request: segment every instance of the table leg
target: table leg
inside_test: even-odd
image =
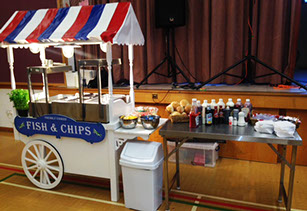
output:
[[[292,200],[293,191],[294,181],[295,168],[297,152],[297,146],[294,146],[293,144],[292,148],[291,163],[291,165],[290,174],[288,190],[288,198],[286,206],[286,210],[289,211],[291,210]]]
[[[177,189],[180,190],[180,174],[179,170],[180,172],[179,161],[179,148],[176,152],[176,173],[177,185]],[[175,145],[177,149],[178,143],[179,142],[175,142]]]
[[[165,185],[164,190],[165,196],[166,210],[169,210],[169,182],[168,165],[168,155],[167,140],[164,136],[163,138],[163,142],[164,156],[164,187]]]
[[[283,198],[283,194],[284,182],[284,177],[285,167],[285,163],[283,159],[281,159],[281,167],[280,178],[279,193],[278,202],[281,203]],[[287,146],[285,145],[281,145],[282,149],[282,155],[285,159],[286,157],[286,152]]]

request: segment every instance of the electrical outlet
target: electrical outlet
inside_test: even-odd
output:
[[[7,109],[6,114],[9,119],[13,119],[13,111],[12,110],[8,110]]]
[[[158,94],[152,94],[152,99],[158,99]]]

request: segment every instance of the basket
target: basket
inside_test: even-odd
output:
[[[185,115],[171,116],[170,114],[169,119],[170,119],[172,123],[182,123],[189,122],[189,116]]]

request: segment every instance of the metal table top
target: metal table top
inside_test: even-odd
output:
[[[208,126],[202,125],[197,128],[189,128],[189,123],[171,123],[169,120],[159,131],[160,135],[167,138],[184,138],[193,139],[193,138],[217,140],[228,140],[246,142],[253,142],[266,143],[288,145],[302,145],[302,140],[296,131],[293,138],[283,138],[279,137],[274,134],[267,134],[259,133],[255,131],[253,126],[249,125],[244,127],[236,126],[229,126],[225,124],[214,125]]]
[[[33,74],[40,74],[45,72],[47,74],[58,73],[63,72],[67,72],[72,70],[72,68],[71,66],[63,65],[57,65],[53,66],[45,66],[47,67],[39,66],[27,67],[28,71],[28,73]]]
[[[81,66],[98,66],[103,67],[101,66],[107,67],[107,60],[105,59],[85,59],[81,60],[78,60],[78,64]],[[119,58],[117,59],[112,59],[112,65],[121,65],[121,59]]]

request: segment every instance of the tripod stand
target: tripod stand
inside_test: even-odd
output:
[[[166,54],[164,58],[148,75],[137,85],[136,86],[137,88],[146,82],[149,77],[153,74],[155,74],[169,78],[172,78],[172,84],[173,86],[177,86],[177,74],[179,74],[181,74],[189,84],[191,84],[190,80],[178,66],[175,60],[175,36],[174,27],[172,27],[166,29]],[[168,71],[167,75],[156,72],[166,61],[167,63]],[[170,54],[170,33],[171,31],[172,39],[172,50],[173,58]],[[177,69],[179,72],[177,73]]]
[[[251,84],[255,84],[254,79],[255,79],[268,76],[275,74],[277,74],[286,79],[303,88],[307,91],[307,87],[306,86],[291,78],[286,75],[263,62],[255,56],[253,56],[251,52],[252,40],[252,34],[251,30],[249,30],[248,37],[248,51],[247,55],[243,57],[243,59],[236,63],[232,65],[223,71],[217,74],[206,81],[201,83],[197,88],[198,89],[209,83],[219,77],[223,75],[226,75],[234,77],[242,78],[243,77],[239,76],[227,73],[227,72],[241,64],[243,64],[246,60],[247,62],[247,72],[246,79],[243,81]],[[260,64],[266,68],[272,71],[273,73],[264,74],[253,78],[252,64],[253,65],[252,61],[253,61]],[[249,14],[250,26],[252,29],[253,9],[253,1],[251,1],[249,5]]]

